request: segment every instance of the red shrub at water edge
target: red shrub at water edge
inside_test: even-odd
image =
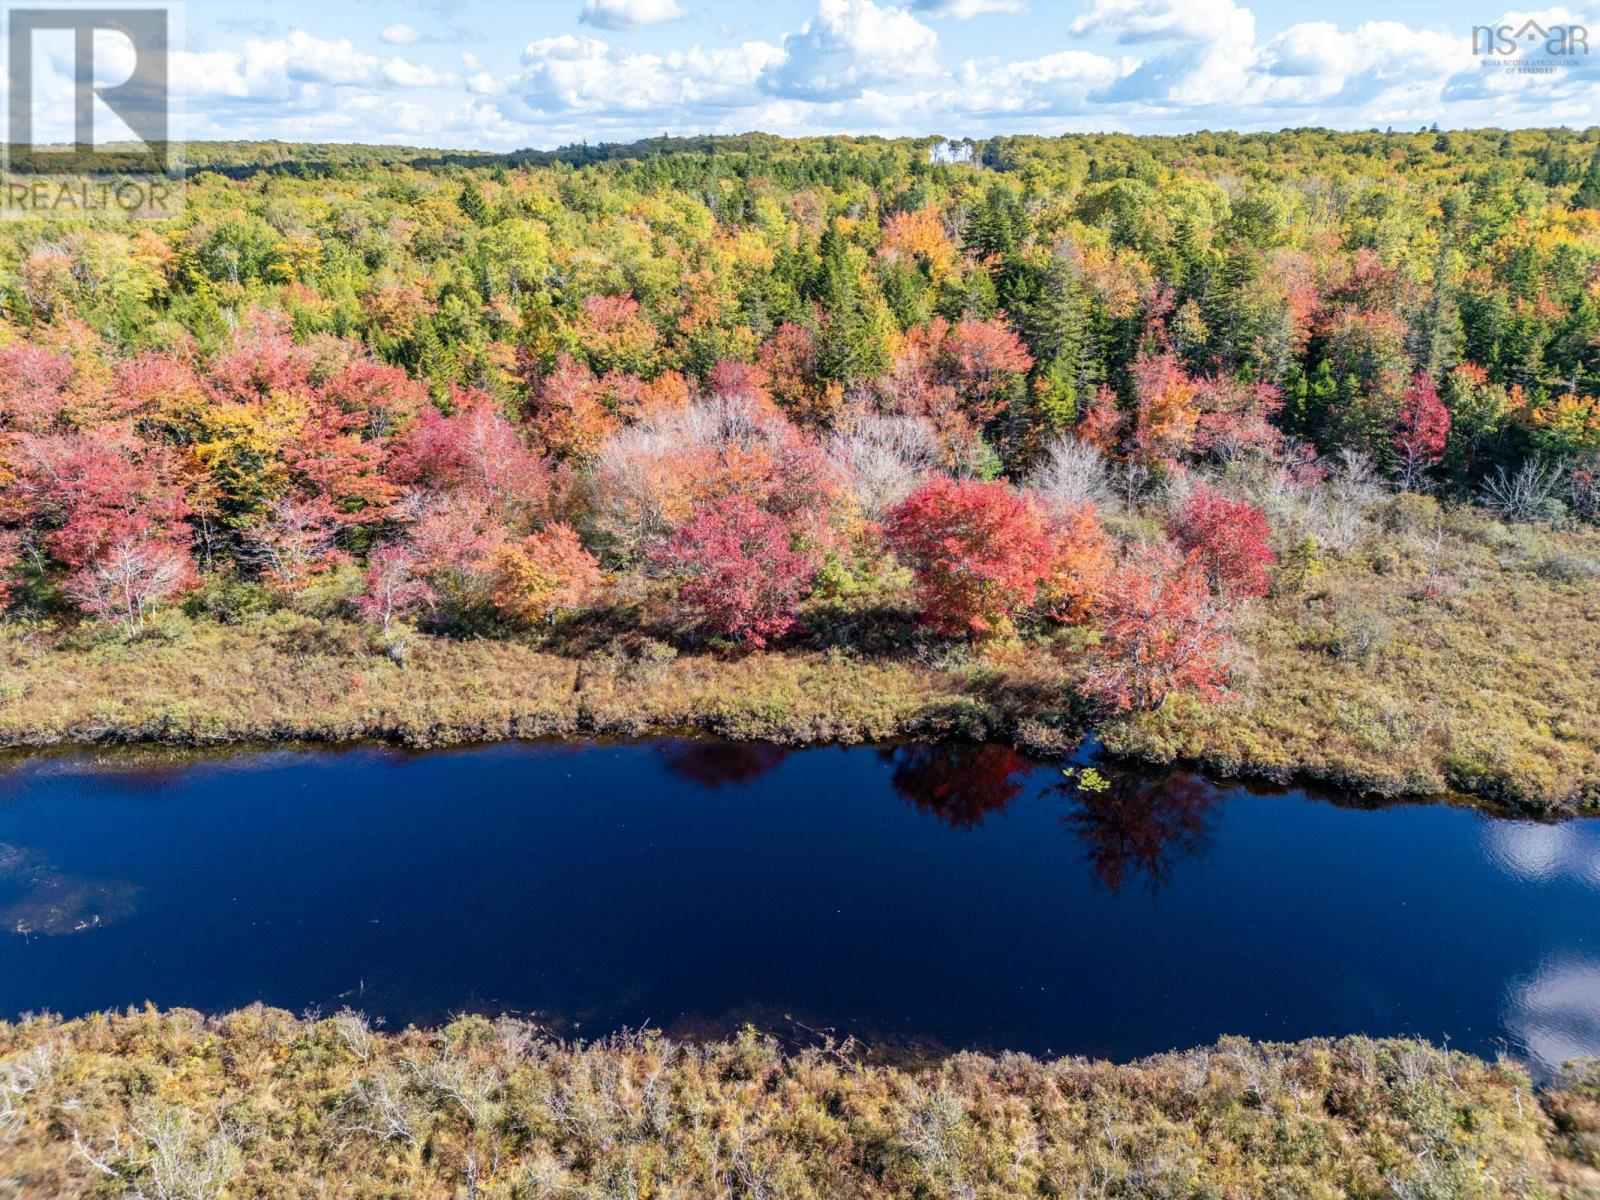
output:
[[[922,601],[922,623],[948,634],[1004,632],[1010,628],[1012,613],[1031,603],[1052,565],[1051,542],[1044,514],[1030,498],[1015,492],[1006,482],[957,481],[939,475],[930,479],[887,514],[884,531],[889,545],[915,572]]]
[[[1102,701],[1122,710],[1156,708],[1174,691],[1192,691],[1208,700],[1220,696],[1228,674],[1225,658],[1229,643],[1223,616],[1213,603],[1204,570],[1195,555],[1181,560],[1169,547],[1159,546],[1139,551],[1108,578],[1101,603],[1104,614],[1099,665],[1090,677],[1090,686]]]
[[[1270,530],[1264,514],[1247,502],[1232,500],[1203,485],[1187,500],[1168,526],[1168,533],[1181,550],[1196,557],[1212,587],[1237,596],[1263,596],[1270,590],[1270,570],[1277,558],[1269,543]]]
[[[811,559],[793,548],[790,527],[784,520],[760,508],[744,495],[732,494],[699,506],[694,515],[653,557],[658,568],[680,580],[680,598],[714,631],[759,648],[795,628],[797,607],[816,571]]]

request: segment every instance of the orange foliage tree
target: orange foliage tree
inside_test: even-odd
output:
[[[581,606],[599,585],[603,576],[596,558],[583,548],[576,532],[567,524],[555,523],[519,541],[502,543],[491,555],[486,569],[491,579],[490,602],[497,612],[514,622],[529,625],[553,620],[562,611]]]
[[[1228,676],[1225,658],[1229,645],[1223,614],[1213,605],[1204,570],[1196,560],[1179,558],[1168,546],[1156,546],[1137,551],[1107,579],[1103,596],[1104,618],[1098,664],[1088,680],[1093,693],[1113,708],[1144,710],[1160,706],[1172,692],[1191,691],[1208,700],[1220,696]]]
[[[1040,591],[1047,615],[1064,624],[1079,624],[1087,621],[1099,605],[1101,592],[1113,566],[1111,542],[1102,525],[1095,504],[1085,501],[1051,520],[1050,537],[1053,548],[1048,572]]]

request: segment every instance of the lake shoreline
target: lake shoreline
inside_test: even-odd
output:
[[[1406,757],[1382,747],[1366,750],[1302,729],[1296,744],[1252,704],[1199,705],[1179,698],[1158,712],[1117,717],[1091,727],[1092,715],[1075,703],[1071,677],[1037,652],[937,666],[906,659],[801,650],[738,655],[660,652],[658,643],[578,657],[523,642],[416,637],[404,668],[372,650],[361,628],[327,620],[306,629],[252,629],[191,622],[173,639],[70,648],[9,638],[0,683],[0,750],[18,756],[44,750],[137,746],[201,749],[241,745],[345,745],[367,742],[422,749],[513,739],[703,735],[797,747],[911,740],[1001,741],[1047,761],[1067,758],[1091,732],[1112,760],[1147,766],[1200,769],[1220,779],[1337,789],[1376,799],[1470,802],[1504,813],[1551,817],[1600,812],[1600,798],[1587,790],[1551,791],[1526,778],[1462,770],[1443,746],[1422,746]]]
[[[847,729],[822,739],[782,736],[739,737],[714,724],[641,726],[631,722],[602,728],[590,725],[528,726],[513,720],[503,732],[488,732],[477,726],[429,729],[421,738],[413,729],[372,730],[334,739],[318,733],[245,733],[203,738],[166,728],[68,733],[52,740],[0,740],[0,770],[40,760],[83,756],[108,766],[137,765],[144,754],[156,765],[285,752],[390,750],[421,754],[488,748],[508,743],[640,743],[663,739],[715,742],[724,741],[789,750],[959,743],[1005,745],[1044,764],[1081,764],[1091,761],[1084,748],[1099,736],[1092,728],[1075,736],[1033,726],[976,737],[938,723],[907,727],[891,733],[854,736]],[[1166,759],[1114,753],[1097,744],[1091,760],[1103,771],[1192,772],[1220,785],[1272,793],[1298,791],[1321,795],[1340,795],[1355,807],[1435,804],[1477,810],[1495,818],[1573,820],[1600,815],[1600,808],[1549,809],[1523,806],[1461,792],[1413,792],[1389,790],[1380,779],[1367,788],[1320,776],[1310,769],[1286,772],[1276,767],[1244,767],[1225,772],[1198,759]]]
[[[1485,1196],[1586,1196],[1599,1180],[1594,1151],[1600,1127],[1600,1080],[1592,1069],[1538,1090],[1522,1069],[1413,1041],[1348,1038],[1273,1044],[1234,1039],[1120,1065],[1102,1061],[960,1054],[916,1071],[863,1063],[850,1045],[791,1051],[752,1031],[723,1042],[674,1043],[651,1031],[585,1044],[554,1041],[533,1024],[465,1016],[440,1029],[380,1032],[355,1013],[302,1018],[258,1005],[214,1018],[179,1008],[0,1024],[0,1082],[9,1101],[4,1176],[34,1195],[89,1196],[109,1176],[137,1188],[151,1170],[203,1172],[234,1194],[309,1194],[336,1180],[366,1179],[386,1194],[525,1194],[512,1180],[533,1180],[555,1195],[627,1177],[686,1194],[715,1194],[733,1179],[783,1195],[1070,1194],[1074,1185],[1168,1186],[1185,1194],[1387,1195],[1452,1182]]]

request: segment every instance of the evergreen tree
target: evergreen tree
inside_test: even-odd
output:
[[[487,221],[489,214],[488,203],[475,179],[468,177],[464,182],[457,201],[459,207],[466,216],[476,224],[482,225]]]
[[[1573,198],[1573,208],[1600,208],[1600,151],[1591,158]]]

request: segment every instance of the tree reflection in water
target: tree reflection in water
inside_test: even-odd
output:
[[[1135,877],[1144,876],[1153,892],[1170,883],[1176,859],[1204,851],[1223,792],[1199,777],[1183,774],[1156,777],[1117,769],[1101,792],[1082,788],[1071,778],[1051,785],[1046,794],[1063,798],[1072,806],[1061,822],[1081,840],[1093,875],[1109,892],[1118,893]],[[1021,797],[1029,774],[1047,769],[1006,745],[952,742],[900,744],[878,751],[891,768],[891,785],[898,796],[957,831],[973,831]],[[747,785],[780,766],[791,751],[771,744],[687,739],[656,743],[655,750],[671,774],[708,788]]]
[[[708,739],[684,739],[657,743],[655,749],[667,770],[678,777],[712,789],[734,784],[747,784],[777,768],[789,756],[788,748],[767,743],[743,742],[726,742]]]
[[[1059,791],[1073,799],[1074,809],[1062,818],[1063,824],[1075,832],[1084,845],[1088,861],[1097,880],[1115,895],[1134,875],[1145,874],[1153,892],[1170,883],[1175,859],[1204,851],[1223,792],[1199,777],[1183,774],[1155,778],[1119,771],[1102,792],[1081,788],[1071,779],[1056,786]]]
[[[879,751],[892,765],[891,783],[897,794],[923,812],[928,812],[956,830],[975,830],[990,814],[1002,811],[1021,794],[1024,778],[1038,767],[1007,745],[959,743],[904,744]]]
[[[1153,891],[1170,883],[1177,858],[1200,853],[1208,841],[1218,803],[1224,793],[1200,778],[1191,775],[1149,776],[1119,770],[1101,792],[1082,788],[1071,778],[1052,785],[1045,794],[1065,798],[1072,808],[1061,820],[1082,841],[1094,878],[1115,894],[1136,876],[1144,875]],[[898,745],[879,752],[892,766],[891,782],[898,796],[956,830],[976,830],[989,816],[1002,812],[1021,795],[1028,775],[1046,769],[1007,746],[993,744],[947,743]]]

